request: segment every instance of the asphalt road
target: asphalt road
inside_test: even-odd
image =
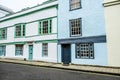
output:
[[[24,65],[19,64],[5,63],[0,62],[0,80],[120,80],[120,76],[111,75],[101,74],[93,73],[85,72],[75,71],[65,70],[50,68],[39,67]]]

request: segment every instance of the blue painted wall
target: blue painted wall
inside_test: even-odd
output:
[[[105,30],[104,15],[104,9],[102,4],[103,2],[103,0],[81,0],[81,2],[82,8],[76,10],[70,11],[69,10],[69,0],[59,0],[58,18],[58,39],[69,38],[70,38],[69,20],[71,19],[82,18],[82,37],[93,36],[101,35],[105,35],[106,34]]]
[[[77,64],[85,64],[94,65],[98,65],[107,66],[107,53],[106,55],[107,51],[106,47],[107,49],[106,43],[95,43],[94,46],[94,57],[96,58],[92,59],[76,59],[75,56],[75,44],[73,44],[71,45],[71,49],[72,55],[71,53],[72,57],[72,63]]]
[[[76,10],[70,11],[69,10],[69,0],[59,0],[58,18],[58,39],[73,38],[84,37],[95,36],[106,35],[105,28],[104,10],[104,8],[102,4],[103,4],[103,0],[81,0],[81,2],[82,8]],[[101,65],[106,66],[107,64],[107,48],[106,43],[94,43],[94,57],[96,58],[92,59],[76,59],[75,56],[76,52],[75,54],[75,44],[71,44],[71,60],[72,62],[70,63],[78,64],[82,64],[97,65]],[[69,20],[71,19],[75,19],[77,18],[82,18],[82,36],[74,37],[70,37]],[[61,48],[62,50],[60,43],[58,46],[58,62],[61,62]]]
[[[76,53],[75,48],[75,44],[71,44],[71,63],[76,64],[85,64],[88,65],[86,64],[91,65],[98,65],[107,66],[108,64],[108,63],[107,59],[108,61],[107,56],[107,44],[105,43],[94,43],[94,59],[78,59],[77,60],[76,55],[75,51]],[[58,62],[61,63],[61,45],[58,45]]]

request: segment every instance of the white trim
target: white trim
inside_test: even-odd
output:
[[[45,8],[53,5],[57,5],[58,3],[58,1],[53,2],[48,4],[43,5],[33,8],[29,9],[25,11],[19,12],[15,14],[8,16],[5,17],[0,19],[1,22],[2,20],[10,18],[21,15],[28,13],[29,13],[36,10]]]

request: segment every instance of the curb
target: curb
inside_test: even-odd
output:
[[[0,62],[9,63],[18,64],[25,65],[34,66],[41,67],[50,68],[61,69],[66,70],[79,71],[84,72],[95,73],[104,74],[113,75],[120,76],[120,73],[116,73],[106,72],[98,71],[94,71],[90,70],[92,71],[88,70],[78,69],[70,68],[60,67],[48,65],[40,65],[36,64],[24,63],[11,61],[0,61]]]

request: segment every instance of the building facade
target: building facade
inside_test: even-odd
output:
[[[70,63],[75,64],[79,64],[96,65],[101,65],[106,66],[108,61],[107,57],[107,53],[106,36],[105,26],[104,11],[103,0],[59,0],[58,18],[58,57],[59,55],[58,60],[59,63],[69,64]],[[64,5],[63,3],[64,1]]]
[[[0,5],[0,17],[2,17],[9,14],[13,14],[14,12],[10,9],[4,6]]]
[[[119,49],[120,39],[119,30],[120,22],[119,24],[120,15],[119,17],[120,9],[120,2],[119,0],[57,0],[49,0],[41,4],[31,8],[27,8],[15,13],[14,14],[5,16],[0,18],[0,58],[9,58],[20,59],[33,60],[40,61],[53,62],[67,64],[81,64],[90,65],[111,66],[116,66],[120,67],[120,53]],[[106,38],[107,35],[107,40]]]
[[[106,29],[107,37],[107,43],[108,57],[108,65],[111,66],[116,66],[120,67],[120,52],[119,48],[120,40],[120,30],[119,32],[120,26],[120,0],[104,0],[105,14]]]
[[[43,3],[43,4],[38,5],[29,9],[18,12],[12,15],[7,16],[2,18],[0,18],[0,57],[7,58],[23,59],[32,60],[37,60],[51,62],[57,62],[57,9],[58,1],[54,0],[50,1],[48,1]]]

